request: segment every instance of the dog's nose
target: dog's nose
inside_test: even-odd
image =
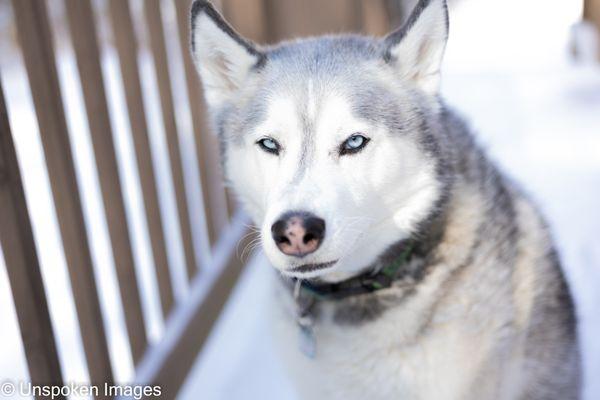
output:
[[[284,254],[292,256],[301,257],[316,251],[320,244],[325,234],[325,221],[308,212],[290,212],[281,216],[271,227],[272,236],[277,246]]]

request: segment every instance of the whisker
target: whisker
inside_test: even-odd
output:
[[[236,245],[236,256],[240,259],[241,259],[243,255],[243,250],[241,256],[239,251],[241,243],[247,238],[253,235],[258,235],[258,232],[251,232],[253,231],[246,233],[243,237],[239,239]],[[260,235],[255,238],[250,240],[249,243],[250,243],[256,240],[260,240]],[[247,247],[247,243],[246,246],[244,247]]]

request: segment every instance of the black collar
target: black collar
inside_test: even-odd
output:
[[[349,297],[362,294],[371,293],[382,289],[389,288],[395,280],[399,278],[399,272],[401,268],[407,264],[413,254],[414,244],[412,241],[407,241],[404,245],[400,255],[387,265],[376,272],[370,271],[344,281],[333,283],[327,283],[302,280],[298,283],[297,277],[292,279],[294,286],[298,286],[302,294],[314,300],[340,300]]]

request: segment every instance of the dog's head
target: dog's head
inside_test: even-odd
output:
[[[236,33],[207,1],[195,1],[192,10],[192,54],[204,85],[205,95],[213,123],[222,143],[226,176],[261,232],[263,247],[272,264],[284,274],[304,278],[319,277],[325,280],[344,279],[371,265],[389,246],[414,234],[418,227],[433,211],[442,191],[438,170],[437,142],[432,137],[440,108],[437,97],[440,65],[447,39],[448,21],[445,0],[421,0],[405,26],[383,38],[355,36],[326,36],[288,42],[269,48],[258,47]]]

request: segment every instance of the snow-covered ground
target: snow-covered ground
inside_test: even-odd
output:
[[[568,59],[569,29],[579,18],[582,6],[575,0],[459,0],[451,11],[451,33],[444,69],[443,92],[446,100],[470,120],[482,143],[505,170],[523,184],[541,206],[551,223],[578,306],[584,358],[587,400],[600,399],[600,355],[600,312],[600,234],[600,130],[600,65],[576,65]],[[264,306],[269,299],[269,268],[259,253],[248,266],[204,351],[200,355],[180,395],[182,399],[294,399],[293,390],[270,344]],[[4,38],[0,38],[0,69],[24,179],[53,320],[66,381],[86,382],[87,376],[63,254],[26,78],[19,59],[6,60]],[[113,361],[118,382],[130,381],[133,372],[125,347],[127,343],[105,223],[81,99],[72,52],[68,47],[59,48],[58,64],[64,98],[67,108],[79,183],[83,189],[85,213]],[[152,267],[124,102],[115,55],[110,48],[105,48],[103,65],[122,177],[126,190],[127,204],[144,304],[144,312],[152,341],[160,337],[162,331]],[[152,69],[147,55],[140,55],[148,115],[154,119],[149,124],[169,242],[169,252],[178,295],[182,298],[186,292],[173,198],[168,177],[168,159],[164,143]],[[0,380],[27,380],[27,371],[3,259],[0,255],[0,317],[4,323],[0,331]],[[170,56],[175,72],[174,76],[185,165],[194,166],[189,119],[178,57]],[[194,169],[188,168],[187,182],[195,229],[201,226],[201,198]],[[172,42],[167,48],[176,56],[178,43]],[[169,38],[177,34],[166,24]],[[172,18],[172,10],[166,7],[166,19]]]

